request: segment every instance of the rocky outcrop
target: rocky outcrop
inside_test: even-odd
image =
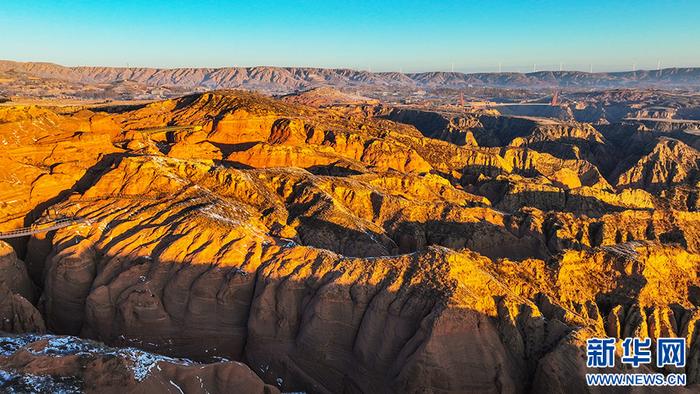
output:
[[[674,185],[683,184],[697,187],[700,171],[700,152],[675,139],[661,138],[653,147],[651,152],[641,158],[630,168],[623,171],[618,177],[617,185],[623,187],[635,187],[657,192]]]
[[[203,141],[198,143],[176,143],[171,146],[167,154],[170,157],[182,159],[203,159],[222,160],[222,151],[214,145],[206,141]]]
[[[224,393],[234,388],[247,393],[274,394],[280,391],[273,386],[264,384],[248,367],[241,363],[227,361],[210,364],[198,364],[188,360],[169,358],[131,348],[117,349],[108,347],[97,342],[66,336],[42,335],[0,336],[0,367],[2,374],[0,389],[7,392],[75,392],[98,393],[160,393],[183,392]]]
[[[15,252],[7,243],[0,241],[0,331],[15,333],[36,332],[45,332],[45,325],[44,320],[39,312],[32,303],[37,299],[34,285],[30,279],[26,268],[23,262],[17,258]]]
[[[610,190],[602,190],[596,187],[583,186],[573,189],[569,189],[544,177],[538,177],[536,182],[517,175],[509,175],[481,181],[478,185],[478,193],[486,196],[497,208],[513,212],[525,207],[532,207],[547,211],[565,211],[592,216],[599,216],[607,212],[628,209],[645,210],[654,209],[653,196],[647,192],[638,189],[624,190],[618,193]],[[571,174],[571,170],[566,169],[563,175]]]

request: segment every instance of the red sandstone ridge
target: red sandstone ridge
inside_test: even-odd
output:
[[[8,176],[3,179],[2,231],[77,217],[78,223],[13,241],[0,256],[0,311],[9,321],[2,330],[74,336],[5,337],[14,347],[0,357],[0,367],[12,370],[15,385],[43,372],[90,390],[160,390],[170,384],[196,392],[199,381],[214,393],[238,387],[247,392],[303,391],[317,393],[356,392],[586,392],[584,340],[598,336],[686,337],[688,387],[676,391],[692,393],[700,382],[700,215],[697,209],[697,151],[692,142],[638,130],[603,128],[586,123],[482,113],[465,115],[438,111],[395,109],[367,102],[316,101],[318,91],[309,100],[275,99],[248,92],[216,91],[134,106],[99,109],[8,108],[1,113],[0,130],[9,143],[0,147]],[[134,366],[144,357],[158,361],[144,380]],[[49,357],[56,341],[70,344]],[[68,349],[90,349],[85,355]]]

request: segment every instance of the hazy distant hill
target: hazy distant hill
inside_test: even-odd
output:
[[[545,71],[530,73],[486,73],[432,72],[416,73],[380,72],[376,73],[346,69],[330,69],[299,67],[267,67],[185,68],[170,69],[105,67],[67,67],[50,63],[0,61],[0,72],[15,72],[43,78],[83,83],[112,83],[126,80],[150,86],[161,86],[187,88],[201,87],[210,89],[239,88],[284,92],[322,85],[345,87],[358,86],[420,88],[459,88],[473,86],[511,87],[515,88],[532,87],[572,87],[595,88],[659,86],[664,87],[700,87],[700,68],[672,68],[650,71],[602,73],[589,73],[577,71]]]

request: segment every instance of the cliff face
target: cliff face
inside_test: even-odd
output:
[[[12,319],[2,330],[70,335],[205,363],[200,365],[162,358],[145,381],[135,376],[131,354],[70,338],[68,347],[94,349],[77,358],[94,366],[94,375],[77,368],[76,354],[66,350],[49,360],[41,349],[52,349],[56,337],[29,337],[0,358],[20,376],[34,374],[39,363],[80,381],[85,389],[124,387],[136,390],[160,390],[169,381],[193,391],[198,377],[213,392],[238,384],[253,392],[296,391],[321,392],[585,392],[584,340],[597,336],[682,336],[688,338],[688,378],[692,385],[700,382],[700,343],[696,333],[700,311],[700,214],[687,203],[698,190],[689,174],[658,170],[674,166],[692,174],[694,147],[649,134],[623,148],[617,135],[586,124],[485,115],[433,125],[445,117],[404,112],[400,124],[365,103],[309,107],[292,99],[276,100],[248,93],[227,91],[193,95],[106,114],[89,111],[59,114],[42,108],[7,110],[2,128],[33,133],[32,137],[4,148],[14,180],[17,203],[3,205],[2,213],[15,218],[7,228],[68,217],[81,218],[81,223],[32,236],[27,243],[15,242],[26,267],[8,246],[0,257],[0,290],[6,293],[0,311]],[[621,165],[639,161],[664,181],[638,184],[613,182],[603,152],[610,152]],[[456,145],[450,135],[460,127],[470,130],[474,143]],[[82,133],[70,132],[73,122],[103,118],[105,128],[82,122]],[[125,372],[107,382],[107,365]],[[19,164],[20,151],[36,153]],[[657,148],[637,151],[651,140]],[[61,121],[41,128],[47,118]],[[220,359],[244,361],[249,367]]]
[[[25,264],[18,259],[13,249],[7,243],[0,241],[0,293],[2,301],[0,301],[0,330],[5,332],[14,333],[34,332],[43,333],[45,329],[45,322],[41,315],[32,303],[36,301],[37,297],[35,286],[29,277]]]
[[[583,252],[568,251],[551,267],[541,260],[493,260],[478,254],[432,246],[417,253],[394,257],[354,258],[257,234],[263,226],[242,212],[227,215],[221,208],[203,208],[203,214],[183,216],[192,206],[171,207],[182,203],[169,199],[164,208],[158,200],[146,203],[155,211],[126,219],[122,214],[98,214],[106,231],[87,230],[84,235],[57,233],[47,268],[44,305],[50,329],[95,338],[116,345],[134,345],[174,355],[199,359],[222,356],[244,359],[269,382],[282,378],[284,390],[341,391],[488,391],[496,384],[508,391],[522,391],[532,384],[541,359],[555,349],[568,334],[585,329],[580,336],[636,332],[656,338],[661,331],[676,336],[693,330],[697,306],[689,295],[697,284],[698,255],[680,248],[652,242],[616,244]],[[673,313],[673,324],[656,319]],[[634,308],[649,314],[635,319]],[[343,236],[324,228],[328,238]],[[129,202],[131,208],[140,211],[139,203]],[[688,365],[689,374],[699,367]]]
[[[663,190],[675,185],[690,185],[697,186],[700,181],[700,152],[675,139],[663,138],[654,144],[651,152],[641,157],[631,168],[622,170],[616,183],[621,186],[628,187],[632,186],[649,190]]]

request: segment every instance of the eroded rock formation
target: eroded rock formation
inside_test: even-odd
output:
[[[624,146],[623,131],[598,130],[590,124],[483,115],[457,121],[438,113],[392,112],[371,103],[321,102],[316,98],[277,100],[245,92],[211,92],[108,113],[85,111],[59,114],[43,109],[7,111],[2,127],[35,133],[6,147],[10,172],[18,174],[11,196],[19,202],[3,206],[7,228],[64,217],[80,218],[80,222],[15,244],[27,269],[8,247],[0,271],[12,296],[1,306],[18,316],[13,331],[42,331],[78,336],[120,347],[132,346],[164,355],[211,363],[223,358],[245,362],[266,383],[284,391],[333,392],[585,392],[583,345],[592,336],[687,337],[689,390],[696,390],[700,379],[700,341],[696,333],[700,311],[700,214],[697,210],[697,149],[675,139],[631,132],[637,142]],[[213,392],[240,381],[255,391],[274,391],[233,363],[205,364],[201,376],[191,366],[166,365],[148,380],[188,385],[196,375],[211,382]],[[16,364],[44,357],[19,348],[4,357],[20,373],[35,373]],[[67,125],[86,119],[79,134],[60,123],[44,128],[42,121],[56,117]],[[69,370],[91,388],[114,384]],[[22,151],[33,151],[34,157],[18,163]],[[119,384],[136,384],[129,373]],[[97,353],[89,362],[104,365]],[[120,368],[130,362],[119,357]]]
[[[113,349],[92,341],[66,336],[40,335],[25,334],[17,336],[8,336],[0,339],[0,367],[3,371],[0,381],[0,389],[9,392],[121,393],[128,392],[166,393],[177,392],[226,392],[234,388],[238,391],[249,393],[272,394],[280,392],[275,388],[265,384],[246,366],[237,362],[221,362],[203,365],[191,361],[160,356],[132,348]]]

